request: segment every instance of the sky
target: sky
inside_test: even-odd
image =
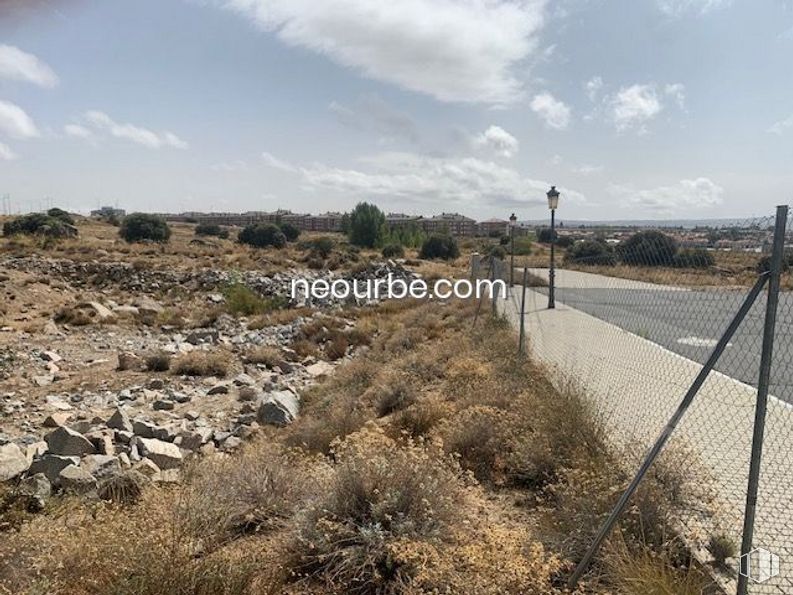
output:
[[[516,213],[521,220],[547,217],[546,191],[552,183],[561,190],[559,217],[570,219],[673,219],[770,215],[775,205],[793,201],[793,0],[119,0],[0,0],[0,196],[8,195],[13,211],[37,210],[50,205],[85,212],[103,204],[154,212],[272,210],[280,208],[309,213],[349,209],[364,199],[387,211],[423,214],[458,211],[479,220]]]

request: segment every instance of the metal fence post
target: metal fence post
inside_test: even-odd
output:
[[[708,359],[686,393],[679,406],[657,438],[653,446],[645,458],[640,468],[606,520],[569,580],[567,585],[570,590],[574,589],[597,551],[623,513],[630,499],[671,436],[700,389],[723,353],[727,345],[750,310],[768,280],[768,274],[764,273],[759,277],[711,353]]]
[[[526,288],[527,284],[527,269],[525,266],[523,270],[522,289],[522,293],[520,311],[520,320],[519,343],[519,354],[525,354],[525,323],[524,319],[525,313]]]
[[[770,263],[769,280],[757,396],[752,446],[741,549],[740,568],[737,590],[738,595],[746,595],[748,587],[748,560],[746,556],[752,549],[763,445],[768,396],[780,286],[781,274],[783,270],[785,235],[788,212],[788,206],[777,206],[772,253]]]

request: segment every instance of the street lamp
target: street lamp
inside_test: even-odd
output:
[[[514,284],[514,230],[517,220],[516,216],[513,212],[509,218],[510,238],[511,242],[510,257],[510,289]]]
[[[551,212],[551,248],[549,278],[549,292],[548,309],[555,309],[555,245],[556,241],[555,228],[555,211],[558,206],[558,203],[560,194],[554,185],[547,193],[548,205]]]

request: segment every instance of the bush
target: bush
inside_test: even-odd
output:
[[[651,230],[636,233],[617,247],[617,253],[624,264],[637,266],[673,266],[678,247],[677,240],[659,231]]]
[[[279,249],[284,247],[286,243],[286,236],[275,224],[257,223],[245,227],[238,235],[238,243],[245,244],[257,248],[262,248],[272,246]]]
[[[452,236],[444,234],[432,234],[424,243],[421,248],[420,254],[420,258],[425,259],[435,259],[437,258],[447,260],[456,259],[459,255],[459,249],[456,241]]]
[[[423,557],[399,555],[408,545],[418,553],[428,546],[451,537],[466,505],[466,484],[461,471],[452,458],[440,452],[409,443],[401,449],[378,430],[366,428],[349,438],[335,450],[336,472],[324,497],[303,519],[295,542],[292,546],[289,565],[298,581],[325,581],[332,592],[376,593],[405,593],[412,578],[421,567]]]
[[[555,236],[558,242],[558,232],[554,232],[553,235],[550,228],[545,227],[541,228],[537,231],[537,241],[541,243],[551,243],[553,237]]]
[[[47,214],[39,213],[31,213],[6,222],[3,227],[3,235],[7,237],[15,235],[38,235],[57,239],[61,238],[74,237],[78,235],[77,229],[72,225],[59,218],[53,217]]]
[[[383,417],[390,414],[404,409],[413,404],[416,399],[416,390],[413,384],[411,384],[407,378],[396,376],[388,380],[380,389],[380,395],[376,404],[376,408],[378,417]]]
[[[200,236],[208,236],[217,237],[225,239],[229,237],[229,231],[216,224],[204,223],[199,223],[195,229],[195,235]]]
[[[381,244],[384,233],[385,221],[385,217],[381,210],[376,206],[368,203],[362,202],[355,207],[350,215],[349,226],[349,239],[352,244],[367,248],[373,248]]]
[[[287,241],[292,242],[297,240],[301,232],[295,225],[285,222],[278,225],[281,231],[284,235]]]
[[[616,256],[611,247],[604,243],[596,240],[583,240],[575,243],[567,252],[565,256],[565,261],[578,264],[596,266],[614,266],[617,262]]]
[[[713,556],[716,567],[725,568],[727,559],[737,556],[738,550],[737,545],[730,537],[722,533],[711,535],[707,545],[707,551]]]
[[[327,258],[332,253],[335,243],[332,238],[326,237],[320,237],[311,241],[309,246],[313,254],[323,259]]]
[[[715,260],[713,256],[709,251],[701,249],[685,249],[678,252],[674,257],[673,263],[676,268],[708,268],[715,265]]]
[[[764,273],[770,271],[771,256],[768,255],[761,258],[758,262],[756,268],[758,273]],[[783,262],[783,272],[788,271],[793,265],[793,253],[789,253],[784,256]]]
[[[174,374],[186,376],[212,376],[220,378],[225,377],[229,369],[229,364],[228,359],[224,354],[199,351],[193,351],[178,358],[173,367]]]
[[[531,254],[532,250],[532,239],[528,237],[514,237],[514,249],[512,243],[510,243],[510,250],[514,250],[514,254],[517,256],[527,256]]]
[[[119,235],[126,241],[130,243],[148,240],[163,243],[168,241],[171,235],[171,229],[163,218],[157,215],[142,213],[133,213],[123,219],[121,226],[119,230]]]
[[[486,255],[489,257],[493,257],[499,260],[505,260],[507,253],[505,249],[502,245],[493,245],[488,248]]]
[[[152,372],[163,372],[169,370],[171,358],[169,354],[164,352],[160,352],[158,353],[152,354],[146,357],[145,362],[146,370]]]
[[[570,236],[558,236],[556,242],[555,241],[556,246],[563,248],[568,248],[575,243],[575,239]]]
[[[404,257],[404,249],[402,245],[395,243],[391,243],[383,246],[382,253],[383,257],[388,258],[399,258]]]
[[[247,286],[242,283],[233,283],[224,290],[227,311],[236,316],[249,316],[267,313],[285,306],[285,297],[263,298]]]
[[[75,221],[71,215],[66,211],[62,209],[56,207],[48,210],[46,215],[52,218],[58,220],[68,225],[75,226]]]

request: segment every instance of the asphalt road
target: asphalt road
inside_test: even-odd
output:
[[[597,288],[558,287],[556,291],[557,300],[654,342],[684,357],[703,363],[743,301],[746,292],[729,290],[679,291],[663,289]],[[764,294],[756,303],[731,341],[716,367],[717,371],[756,387],[759,368],[766,300]],[[793,405],[793,292],[781,293],[777,320],[774,355],[771,376],[770,393]]]

